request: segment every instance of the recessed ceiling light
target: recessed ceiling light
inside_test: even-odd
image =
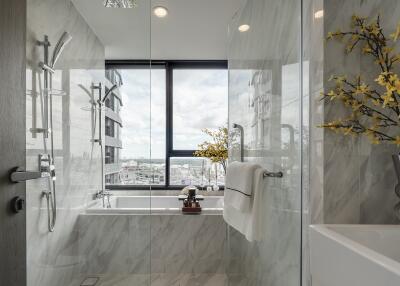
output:
[[[314,15],[315,18],[318,19],[322,18],[324,15],[324,11],[323,10],[319,10],[315,12]]]
[[[239,31],[242,32],[247,32],[250,28],[250,26],[246,24],[242,24],[244,25],[240,25],[238,28]]]
[[[159,6],[155,7],[154,6],[153,11],[154,15],[160,18],[163,18],[167,16],[168,15],[168,11],[165,7]]]

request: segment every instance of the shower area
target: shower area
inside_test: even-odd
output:
[[[169,16],[174,17],[174,9],[185,9],[185,0],[158,1],[106,1],[110,8],[105,8],[103,0],[27,0],[26,135],[27,169],[36,170],[39,164],[43,179],[27,181],[27,286],[34,286],[167,286],[223,286],[289,286],[308,285],[307,235],[302,230],[308,219],[306,198],[308,186],[308,64],[303,53],[303,9],[316,9],[316,3],[291,0],[242,0],[226,28],[227,45],[226,70],[227,93],[226,114],[229,136],[229,162],[240,161],[257,163],[275,176],[267,176],[260,198],[262,207],[259,228],[261,235],[256,241],[250,241],[223,220],[224,190],[200,191],[204,198],[202,215],[185,215],[180,212],[179,190],[163,190],[158,187],[144,186],[139,190],[109,187],[115,168],[122,168],[124,152],[140,137],[144,147],[138,151],[142,160],[149,163],[154,173],[158,141],[166,135],[159,132],[159,125],[174,124],[158,116],[166,101],[159,91],[169,79],[160,68],[163,30],[158,28],[152,9],[158,5],[169,5]],[[103,39],[102,34],[94,33],[100,29],[103,33],[126,33],[126,49],[122,50]],[[130,132],[131,140],[122,143],[118,136],[111,138],[105,117],[113,118],[118,125],[115,132]],[[126,60],[141,62],[140,77],[130,78]],[[125,96],[132,84],[141,89],[136,102]],[[112,155],[107,146],[111,144],[120,145]],[[135,122],[136,114],[144,114],[145,121]],[[121,22],[110,20],[110,13],[116,13]],[[182,153],[166,160],[182,159],[186,153]],[[129,31],[139,31],[133,40]],[[116,98],[112,105],[108,99],[111,94]],[[123,22],[135,25],[123,28]],[[246,33],[241,30],[242,25],[247,25]]]

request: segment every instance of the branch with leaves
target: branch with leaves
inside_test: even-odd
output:
[[[200,144],[199,145],[199,150],[194,153],[195,156],[200,157],[205,157],[210,159],[214,163],[220,163],[223,168],[226,174],[227,161],[228,157],[228,129],[224,127],[220,127],[218,130],[214,131],[207,129],[203,129],[202,131],[211,137],[212,141],[206,141]]]
[[[352,80],[344,76],[331,76],[330,81],[335,81],[335,87],[327,93],[322,93],[323,99],[329,102],[339,102],[351,110],[351,115],[345,118],[339,119],[324,124],[321,126],[345,135],[364,135],[368,136],[373,144],[378,144],[384,141],[400,145],[400,80],[398,75],[395,71],[396,65],[400,63],[400,54],[396,53],[395,45],[400,36],[400,22],[395,32],[388,37],[384,33],[380,23],[380,19],[379,15],[373,22],[368,23],[367,18],[361,17],[354,15],[352,18],[352,27],[351,31],[343,31],[329,32],[327,36],[327,40],[334,39],[347,42],[346,49],[347,54],[353,52],[357,46],[361,46],[362,54],[371,58],[378,67],[379,73],[376,78],[374,83],[368,84],[359,76]]]

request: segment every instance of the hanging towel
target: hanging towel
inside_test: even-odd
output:
[[[250,211],[250,207],[254,186],[254,177],[256,169],[260,168],[260,166],[256,164],[245,162],[247,163],[239,162],[233,162],[228,166],[227,171],[225,185],[225,189],[224,204],[229,205],[234,208],[241,211],[246,212]]]
[[[263,175],[265,171],[263,168],[259,167],[254,171],[253,184],[254,184],[253,193],[251,197],[250,207],[248,211],[241,211],[229,204],[224,204],[223,217],[227,224],[231,226],[244,235],[248,241],[261,241],[263,236],[264,231],[262,223],[263,216],[265,209],[263,205],[264,187],[264,179]],[[226,190],[224,195],[229,195],[230,190]]]

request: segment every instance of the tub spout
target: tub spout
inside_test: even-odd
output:
[[[103,208],[111,208],[110,197],[113,195],[107,190],[100,190],[94,195],[94,199],[102,199],[103,203]],[[105,199],[105,198],[107,198],[107,205]]]

